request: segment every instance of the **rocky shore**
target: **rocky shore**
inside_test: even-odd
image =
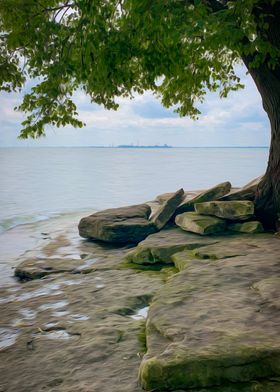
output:
[[[202,192],[186,192],[182,190],[159,196],[156,200],[140,205],[102,211],[81,219],[79,226],[80,240],[74,224],[62,232],[44,233],[46,239],[40,246],[27,252],[19,259],[15,274],[20,281],[0,289],[0,392],[58,391],[75,392],[142,391],[243,392],[280,392],[280,238],[273,233],[266,233],[254,215],[253,196],[257,180],[240,189],[232,189],[229,182],[224,183]]]

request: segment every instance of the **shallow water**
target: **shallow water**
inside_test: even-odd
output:
[[[21,224],[46,220],[50,218],[59,217],[61,213],[86,209],[95,210],[141,202],[153,199],[157,194],[174,191],[182,187],[187,190],[201,189],[226,180],[231,181],[234,186],[240,186],[263,173],[266,167],[268,148],[183,148],[161,149],[113,149],[79,148],[0,148],[0,179],[1,183],[0,196],[0,232]]]
[[[84,258],[84,252],[80,252],[79,247],[83,240],[79,238],[77,228],[80,218],[100,209],[138,203],[153,199],[158,194],[175,190],[183,186],[185,190],[202,189],[228,179],[237,187],[264,173],[268,152],[267,148],[186,148],[137,150],[123,149],[74,148],[0,148],[0,265],[1,271],[0,286],[10,286],[10,290],[16,290],[17,282],[14,276],[14,270],[19,262],[19,257],[31,249],[39,248],[62,235],[69,241],[47,257],[68,257],[76,259]],[[81,269],[91,268],[97,259],[86,259]],[[102,282],[97,282],[97,289],[105,288]],[[37,253],[36,258],[43,254]]]
[[[19,334],[18,330],[14,329],[2,328],[0,328],[0,350],[8,347],[13,345],[16,341],[17,338]]]

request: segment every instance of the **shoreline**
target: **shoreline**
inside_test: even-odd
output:
[[[278,392],[280,387],[279,373],[280,353],[279,329],[280,325],[279,256],[280,238],[270,233],[244,234],[229,232],[203,236],[189,232],[170,224],[136,244],[113,244],[79,238],[77,226],[79,220],[86,212],[81,212],[14,228],[0,236],[7,249],[2,258],[7,263],[2,272],[2,286],[0,290],[1,327],[0,332],[0,389],[6,392],[54,391],[65,392],[111,391],[122,392],[161,391],[165,390],[201,392],[205,388],[210,392],[255,392],[256,385],[262,392]],[[147,212],[153,210],[148,219],[154,219],[160,209],[169,200],[183,193],[180,189],[176,194],[160,194],[155,201],[139,206]],[[213,189],[204,192],[185,192],[185,203],[211,193]],[[214,188],[226,192],[230,184],[224,182]],[[20,280],[10,276],[15,271]]]

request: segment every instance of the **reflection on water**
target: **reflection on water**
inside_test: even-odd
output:
[[[59,301],[57,302],[44,304],[39,306],[39,309],[42,310],[53,309],[57,309],[62,308],[69,304],[67,301]]]
[[[0,350],[8,347],[14,344],[15,344],[17,337],[19,334],[17,330],[13,329],[4,328],[0,328]]]
[[[135,320],[143,320],[147,318],[148,310],[149,310],[149,306],[142,308],[138,310],[136,314],[129,316],[130,317]]]

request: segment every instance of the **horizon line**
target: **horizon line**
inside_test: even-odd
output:
[[[0,146],[1,149],[6,148],[93,148],[116,149],[148,149],[146,148],[153,149],[170,149],[189,148],[202,148],[200,149],[206,148],[210,148],[208,149],[215,148],[269,148],[269,146],[174,146],[170,145],[166,146],[162,145],[154,145],[132,146],[129,145],[125,146],[121,145],[111,146],[102,146],[104,145],[98,146],[93,145],[87,146],[66,146],[27,146],[12,145],[8,146]]]

